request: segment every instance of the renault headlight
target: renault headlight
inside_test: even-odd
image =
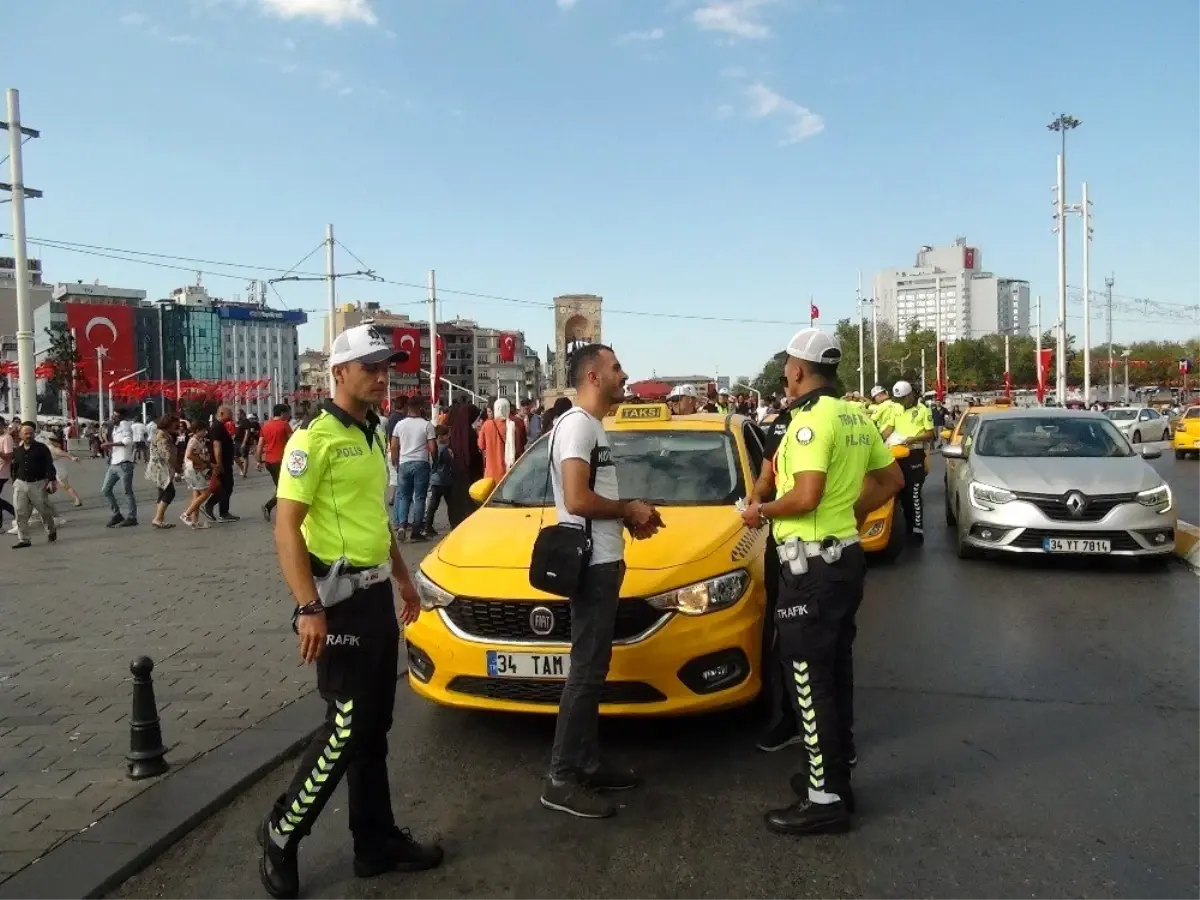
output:
[[[420,571],[418,571],[413,579],[414,585],[418,593],[422,609],[428,611],[449,606],[455,599],[454,595],[442,589]]]
[[[1015,500],[1015,494],[1008,490],[972,480],[969,486],[969,496],[971,504],[976,508],[987,511],[994,510],[995,506],[1001,505]]]
[[[646,602],[655,608],[664,611],[674,611],[686,615],[700,615],[729,607],[738,601],[746,591],[751,577],[745,569],[726,574],[676,589],[648,598]]]
[[[1172,494],[1168,485],[1164,483],[1158,487],[1137,493],[1137,501],[1142,505],[1153,509],[1160,514],[1169,511],[1172,507]]]

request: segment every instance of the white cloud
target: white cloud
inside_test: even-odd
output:
[[[556,0],[556,4],[559,9],[564,11],[572,9],[576,6],[578,0]]]
[[[665,37],[665,31],[661,28],[656,28],[648,30],[636,31],[628,32],[617,39],[617,43],[622,45],[634,43],[643,43],[659,41]]]
[[[340,25],[347,22],[356,22],[372,26],[377,24],[378,20],[368,0],[258,0],[259,4],[267,13],[284,19],[313,18],[329,25]]]
[[[805,107],[771,89],[759,81],[746,88],[745,96],[748,102],[747,115],[754,119],[778,118],[785,122],[785,134],[780,143],[784,145],[799,143],[822,132],[825,126],[823,118]]]
[[[190,34],[169,32],[150,20],[149,16],[139,13],[131,13],[122,16],[119,21],[124,26],[135,29],[152,38],[174,44],[196,46],[203,44],[200,38]]]
[[[140,27],[148,24],[148,19],[144,14],[138,13],[130,13],[120,17],[120,24],[129,27]]]
[[[777,2],[777,0],[710,0],[705,5],[695,10],[692,15],[693,23],[702,30],[722,32],[737,38],[753,40],[761,40],[771,37],[771,29],[761,21],[761,8]]]

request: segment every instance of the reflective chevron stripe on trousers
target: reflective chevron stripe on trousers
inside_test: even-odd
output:
[[[853,743],[853,643],[856,633],[855,617],[862,600],[866,560],[859,545],[846,548],[839,562],[828,564],[819,558],[809,560],[809,572],[798,576],[782,565],[776,620],[779,635],[782,672],[807,754],[807,771],[810,799],[826,803],[850,785],[849,753]]]
[[[387,734],[391,727],[397,680],[400,637],[390,580],[359,592],[326,612],[329,639],[317,663],[317,687],[327,706],[325,721],[305,751],[278,815],[268,830],[270,840],[281,848],[293,845],[307,835],[344,774],[347,778],[349,819],[356,850],[366,852],[383,842],[394,826],[387,766]]]

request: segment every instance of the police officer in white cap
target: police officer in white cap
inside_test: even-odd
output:
[[[909,456],[900,463],[906,481],[900,500],[912,540],[918,545],[923,543],[923,485],[926,476],[925,465],[927,448],[935,435],[932,414],[928,406],[920,402],[911,384],[902,380],[895,383],[892,391],[896,405],[888,420],[888,427],[883,429],[883,435],[890,445],[903,444],[909,448]]]
[[[780,562],[776,621],[783,673],[807,756],[807,769],[790,780],[798,799],[788,806],[767,812],[766,825],[777,833],[801,835],[848,831],[855,805],[849,777],[854,763],[852,646],[856,630],[855,617],[863,595],[866,561],[857,536],[863,518],[898,493],[904,480],[876,428],[862,411],[838,396],[836,371],[843,354],[836,337],[816,329],[807,329],[794,335],[786,350],[785,373],[794,409],[774,461],[777,497],[767,503],[748,503],[742,518],[751,529],[770,523]]]
[[[679,415],[690,415],[699,412],[699,399],[695,386],[691,384],[684,384],[676,387],[673,391],[675,402],[675,413]]]

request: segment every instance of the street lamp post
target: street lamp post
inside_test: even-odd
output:
[[[1129,378],[1129,359],[1131,355],[1131,351],[1127,349],[1121,353],[1124,364],[1124,402],[1126,406],[1129,404],[1129,395],[1130,391]]]
[[[1047,125],[1048,130],[1060,133],[1061,147],[1057,162],[1057,183],[1054,200],[1055,211],[1054,218],[1058,249],[1058,317],[1059,321],[1056,370],[1056,389],[1060,403],[1065,402],[1067,377],[1066,356],[1067,279],[1066,258],[1066,133],[1080,126],[1080,120],[1064,112]]]

